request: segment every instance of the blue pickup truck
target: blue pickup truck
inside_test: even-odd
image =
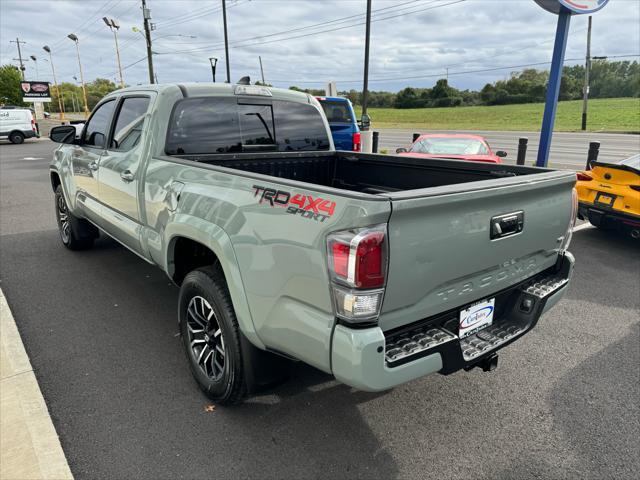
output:
[[[328,121],[336,150],[352,151],[361,152],[361,137],[353,108],[349,99],[341,97],[316,97],[322,106]]]

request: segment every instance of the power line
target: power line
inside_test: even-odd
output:
[[[222,10],[221,6],[217,6],[211,8],[185,15],[181,17],[180,16],[168,21],[162,22],[157,22],[156,25],[162,28],[165,28],[192,21]],[[228,5],[227,10],[247,2],[251,0],[236,0],[235,4]]]
[[[123,71],[128,69],[142,62],[143,61],[147,60],[147,56],[144,56],[138,60],[127,65],[123,67],[122,68]],[[112,72],[107,75],[101,75],[95,78],[110,78],[115,75],[118,71],[113,71],[115,72]]]
[[[266,44],[295,39],[351,28],[358,26],[365,25],[364,21],[343,26],[283,38],[251,43],[243,43],[251,40],[282,35],[284,34],[307,29],[312,29],[328,23],[344,23],[345,19],[361,16],[361,14],[335,20],[284,31],[243,40],[229,45],[235,48]],[[430,10],[464,2],[465,0],[455,0],[444,4],[440,4],[424,8],[400,13],[390,12],[395,14],[384,17],[372,19],[371,23],[397,18],[406,15]],[[186,53],[204,51],[214,48],[218,48],[221,44],[217,43],[206,47],[202,47],[186,50],[179,50],[167,52],[163,52],[160,54]],[[434,0],[426,5],[430,5],[440,0]],[[388,9],[393,7],[385,7]]]
[[[124,0],[108,0],[96,11],[99,12],[103,11],[103,13],[98,13],[98,17],[91,16],[74,29],[73,31],[76,35],[80,35],[85,32],[95,23],[101,20],[102,16],[108,13],[120,3]],[[57,49],[63,45],[67,45],[68,48],[70,46],[65,43],[66,39],[66,36],[52,44],[52,48],[57,48]],[[116,1],[105,11],[102,10],[113,1]]]
[[[545,62],[540,62],[516,65],[504,66],[454,72],[449,72],[449,76],[477,73],[484,73],[494,71],[523,68],[535,66],[548,65],[552,62],[547,61]],[[379,82],[399,80],[410,80],[431,78],[442,77],[443,74],[441,70],[436,73],[423,75],[402,77],[391,77],[370,79],[372,81]],[[270,80],[276,82],[295,84],[323,84],[324,80],[316,81],[293,80],[275,79]],[[621,55],[607,56],[607,58],[623,58],[640,57],[640,54],[630,54],[628,55]],[[361,83],[362,79],[354,80],[337,79],[336,82],[345,83]],[[565,59],[565,63],[571,61],[583,60],[581,58],[573,58]]]

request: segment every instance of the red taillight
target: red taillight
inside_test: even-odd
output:
[[[355,284],[356,288],[378,288],[384,286],[383,244],[385,235],[384,232],[371,232],[359,242],[356,251],[355,276]]]
[[[339,232],[329,235],[329,241],[330,267],[332,278],[338,282],[357,289],[366,289],[383,287],[385,283],[387,250],[385,241],[386,235],[386,226],[375,227]]]
[[[593,180],[593,178],[587,174],[582,172],[577,172],[576,175],[577,180],[580,181],[589,181]]]
[[[333,268],[334,273],[339,276],[345,279],[348,277],[348,264],[350,249],[350,245],[342,243],[336,241],[332,244]]]
[[[379,225],[331,233],[327,238],[329,273],[331,280],[331,291],[334,309],[336,316],[349,324],[358,324],[375,322],[379,316],[385,289],[388,249],[386,238],[387,227],[385,223]]]
[[[362,151],[361,150],[361,133],[359,132],[355,132],[352,139],[353,141],[353,151],[358,152]]]
[[[34,119],[32,117],[31,121],[32,129],[35,133],[36,131],[36,124]]]

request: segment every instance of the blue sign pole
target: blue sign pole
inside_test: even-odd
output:
[[[558,20],[552,61],[549,80],[546,95],[546,100],[536,166],[543,167],[547,166],[552,137],[560,89],[564,61],[571,16],[571,12],[565,8],[562,8],[558,14]]]

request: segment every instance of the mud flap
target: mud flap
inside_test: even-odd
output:
[[[283,383],[289,378],[291,361],[283,356],[256,348],[240,331],[243,366],[247,388],[249,394],[258,393]]]

